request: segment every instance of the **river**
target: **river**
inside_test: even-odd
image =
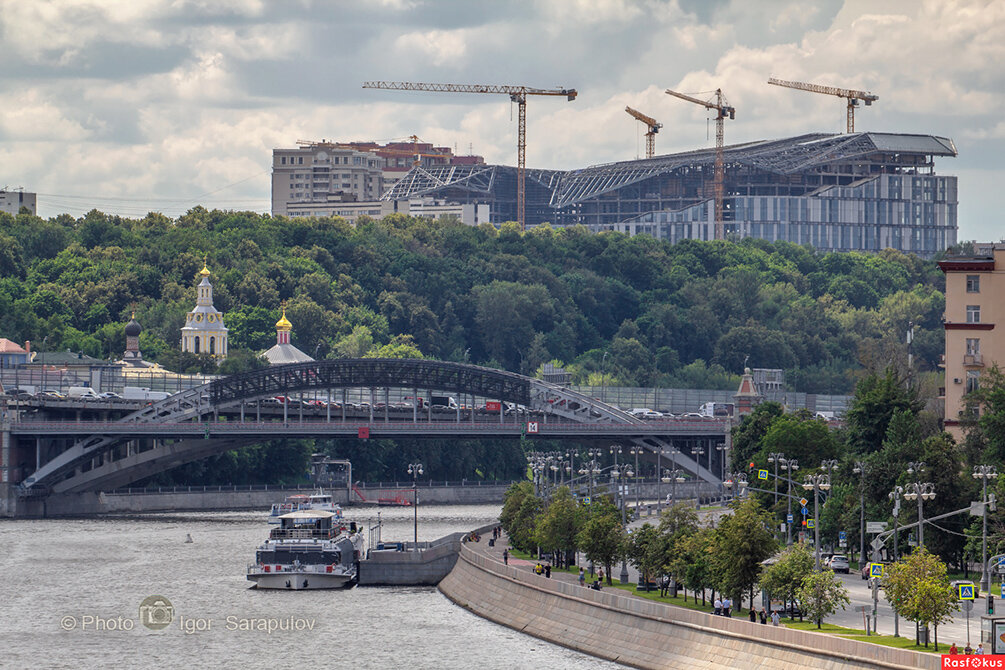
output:
[[[356,588],[344,591],[251,591],[244,572],[269,531],[265,511],[161,514],[93,519],[33,520],[0,520],[0,666],[12,668],[269,668],[477,668],[484,670],[526,668],[566,669],[623,667],[559,647],[484,620],[452,604],[434,588]],[[429,540],[494,522],[499,512],[499,505],[419,507],[419,541]],[[173,608],[173,621],[165,629],[154,631],[140,624],[140,604],[150,596],[163,596]],[[384,541],[412,539],[412,509],[380,508]],[[378,507],[347,508],[346,517],[363,522],[376,519]]]

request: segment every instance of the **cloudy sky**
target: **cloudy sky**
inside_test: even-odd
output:
[[[528,107],[528,166],[562,169],[633,158],[644,149],[643,128],[623,111],[628,104],[662,121],[657,152],[686,150],[710,144],[706,112],[662,93],[667,87],[704,97],[719,86],[738,112],[726,128],[726,143],[844,129],[844,100],[766,85],[769,76],[873,91],[880,101],[856,114],[856,129],[941,135],[954,139],[960,156],[939,160],[938,171],[960,176],[960,239],[999,240],[1005,234],[996,190],[1004,182],[1005,0],[508,0],[0,0],[0,185],[39,192],[39,214],[81,214],[94,207],[132,217],[156,210],[174,216],[193,206],[269,210],[271,150],[304,139],[388,141],[416,134],[423,140],[483,155],[488,162],[516,163],[515,111],[505,96],[362,90],[365,79],[577,87],[579,99],[531,98]]]

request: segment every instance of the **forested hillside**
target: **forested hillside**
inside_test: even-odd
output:
[[[107,358],[124,350],[123,327],[133,308],[144,329],[140,343],[145,357],[177,370],[215,369],[213,362],[178,354],[181,325],[195,300],[196,275],[207,255],[217,307],[225,313],[233,357],[225,369],[238,369],[273,342],[280,304],[287,301],[295,346],[316,356],[413,355],[466,361],[533,374],[544,361],[560,360],[574,373],[574,383],[637,386],[727,387],[744,366],[785,368],[794,391],[851,393],[858,370],[882,367],[904,356],[904,334],[911,320],[916,325],[914,355],[922,370],[935,368],[942,349],[943,278],[934,264],[890,250],[879,255],[820,253],[784,242],[683,242],[674,246],[648,237],[544,227],[522,234],[515,225],[473,227],[393,216],[351,227],[339,220],[296,220],[196,208],[175,221],[154,213],[142,219],[123,219],[93,211],[78,220],[66,215],[46,221],[29,215],[0,215],[0,336]]]

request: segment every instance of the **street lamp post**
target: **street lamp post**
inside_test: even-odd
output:
[[[909,462],[907,472],[910,474],[917,474],[919,480],[904,487],[904,498],[911,501],[918,500],[918,547],[924,547],[924,534],[923,501],[935,498],[934,484],[929,482],[920,482],[921,471],[923,470],[926,464],[923,462]]]
[[[635,498],[635,518],[639,515],[640,504],[639,459],[639,455],[645,451],[641,446],[634,446],[630,448],[630,453],[635,456],[635,466],[634,470],[636,483],[635,490],[636,495]]]
[[[803,487],[806,490],[812,490],[814,497],[814,570],[820,572],[819,511],[819,493],[821,490],[826,491],[831,488],[829,471],[824,473],[806,475],[804,480]]]
[[[602,393],[601,398],[602,402],[606,402],[606,388],[605,365],[608,352],[605,350],[603,353],[601,369]]]
[[[792,497],[791,492],[793,472],[798,470],[798,460],[789,458],[784,460],[783,464],[783,468],[786,472],[787,486],[787,501],[786,524],[786,544],[790,546],[792,542],[791,535],[791,530],[792,524],[789,518],[792,516],[791,505]]]
[[[730,474],[728,479],[725,479],[723,483],[726,489],[732,492],[735,487],[736,490],[736,496],[737,498],[741,497],[748,484],[747,475],[742,472],[735,472]]]
[[[864,563],[865,551],[865,543],[864,541],[865,531],[864,491],[865,487],[864,480],[867,467],[866,461],[861,460],[854,461],[853,474],[860,474],[860,549],[859,558],[860,566]]]
[[[989,593],[989,585],[990,581],[987,566],[987,506],[988,502],[987,487],[988,480],[996,478],[998,475],[996,467],[992,465],[975,465],[973,469],[973,478],[982,480],[982,566],[981,589],[984,593]]]
[[[624,480],[632,477],[634,473],[630,464],[622,464],[613,466],[612,477],[615,481],[617,488],[620,489]],[[621,572],[619,578],[620,582],[624,584],[628,582],[629,578],[626,558],[623,557]],[[626,508],[624,496],[621,497],[622,504],[621,508],[622,514],[622,526],[627,530]]]
[[[418,506],[417,485],[417,477],[423,474],[423,466],[421,462],[416,462],[408,465],[407,473],[413,476],[413,501],[414,523],[414,550],[418,552],[417,527],[417,510]]]
[[[670,469],[664,469],[660,480],[664,483],[672,483],[672,489],[671,496],[672,504],[676,503],[675,495],[676,489],[676,483],[684,481],[684,471],[675,467]]]
[[[774,452],[768,454],[767,462],[774,465],[774,506],[777,507],[778,497],[777,483],[778,479],[778,466],[780,462],[784,461],[785,456],[784,453]]]
[[[899,525],[900,499],[904,492],[904,488],[898,485],[887,496],[893,501],[894,533],[894,562],[899,561]],[[894,611],[894,636],[899,638],[899,616],[895,608]]]
[[[692,445],[691,452],[692,457],[695,463],[695,476],[698,477],[699,467],[700,469],[700,456],[705,453],[704,447],[700,445]],[[696,494],[696,499],[697,505],[696,509],[700,509],[701,500],[700,493],[700,488]]]

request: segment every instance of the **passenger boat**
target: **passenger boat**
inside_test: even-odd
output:
[[[319,489],[311,495],[297,494],[288,496],[283,503],[277,503],[273,504],[270,511],[269,522],[273,524],[279,523],[279,517],[290,512],[305,510],[312,510],[327,511],[341,517],[342,511],[339,505],[334,502],[332,496]]]
[[[345,588],[355,584],[358,573],[358,564],[364,548],[364,538],[354,522],[347,522],[339,515],[323,510],[299,510],[280,515],[279,520],[280,526],[271,530],[269,537],[257,550],[255,563],[248,566],[247,580],[255,582],[255,588],[270,589],[303,590]]]

